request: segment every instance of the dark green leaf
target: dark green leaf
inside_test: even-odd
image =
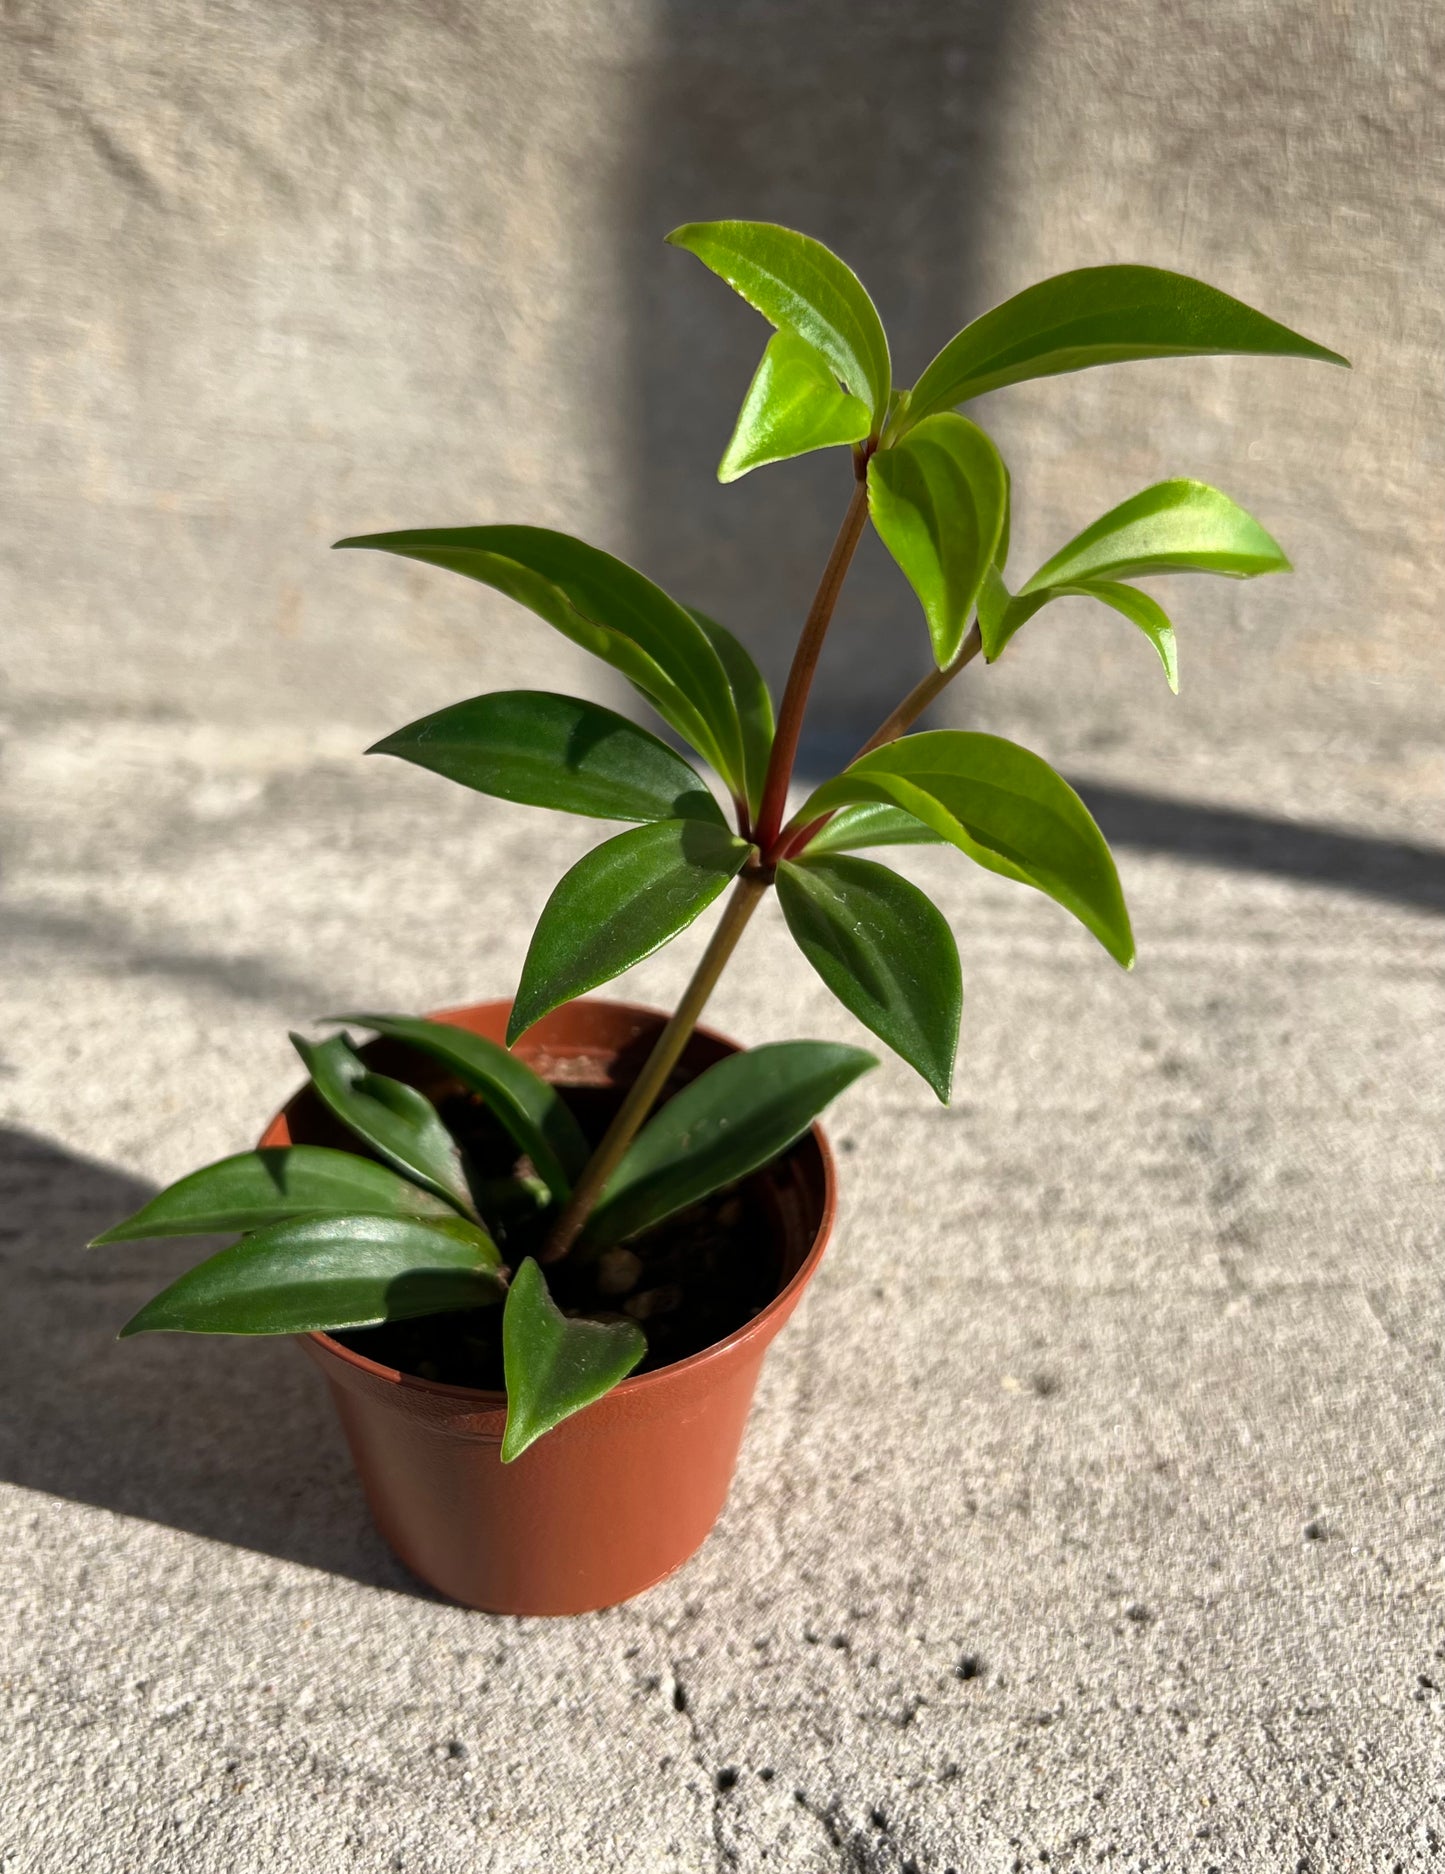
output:
[[[858,1019],[921,1074],[943,1103],[949,1101],[962,1004],[961,972],[956,944],[944,917],[919,889],[883,865],[849,856],[827,856],[780,864],[777,873],[778,896],[791,933],[824,982]]]
[[[909,424],[1009,384],[1109,363],[1161,357],[1231,353],[1295,356],[1345,365],[1348,361],[1201,281],[1148,266],[1107,266],[1076,270],[1037,283],[979,318],[958,334],[930,364],[910,394],[904,420]]]
[[[910,429],[899,444],[874,454],[868,465],[869,507],[875,527],[916,592],[925,614],[938,667],[948,664],[961,646],[985,572],[994,562],[1008,514],[1008,475],[990,438],[967,418],[942,412]]]
[[[1134,953],[1132,932],[1112,856],[1091,816],[1073,789],[1041,758],[1005,739],[973,732],[938,731],[911,735],[875,750],[814,792],[802,811],[808,816],[860,801],[883,801],[912,813],[985,868],[1042,890],[1078,917],[1119,963],[1130,967]]]
[[[152,1238],[252,1230],[297,1217],[359,1214],[450,1218],[455,1213],[439,1198],[376,1162],[341,1151],[306,1145],[266,1148],[233,1156],[194,1172],[168,1187],[128,1219],[94,1238],[92,1246]]]
[[[472,1206],[456,1145],[429,1101],[418,1090],[370,1070],[342,1035],[315,1044],[294,1033],[290,1037],[308,1070],[319,1097],[339,1120],[397,1170],[441,1196],[464,1214],[472,1215]]]
[[[693,768],[661,740],[615,712],[587,701],[547,692],[517,691],[480,696],[426,716],[378,742],[368,752],[394,755],[474,789],[503,799],[604,819],[644,822],[673,818],[695,818],[726,824],[716,799]]]
[[[689,608],[692,617],[710,638],[727,675],[739,721],[746,784],[745,797],[753,817],[759,812],[774,735],[774,714],[771,696],[765,681],[745,646],[728,629],[695,608]]]
[[[1019,589],[1021,598],[1054,586],[1181,572],[1209,573],[1242,578],[1290,570],[1290,563],[1278,545],[1253,517],[1216,489],[1196,481],[1177,479],[1156,484],[1111,509],[1058,552]]]
[[[747,841],[698,821],[663,821],[632,829],[609,840],[583,857],[561,880],[543,910],[525,960],[508,1027],[509,1045],[552,1009],[610,979],[656,950],[694,921],[744,865],[752,849]]]
[[[482,1095],[519,1149],[528,1155],[554,1198],[564,1203],[589,1156],[588,1143],[563,1096],[514,1054],[498,1044],[454,1024],[392,1014],[359,1013],[328,1018],[357,1024],[418,1048],[446,1064],[469,1089]]]
[[[731,483],[754,468],[830,446],[856,443],[868,437],[873,416],[867,403],[841,388],[829,359],[793,331],[780,329],[769,342],[743,404],[733,434],[717,471],[720,483]]]
[[[152,1331],[242,1334],[292,1334],[372,1325],[386,1321],[495,1304],[502,1296],[497,1249],[485,1231],[456,1217],[428,1219],[362,1216],[298,1219],[268,1227],[200,1263],[155,1297],[122,1328],[121,1337]]]
[[[796,333],[822,353],[845,388],[868,406],[878,427],[890,406],[891,372],[886,336],[873,303],[852,270],[820,242],[769,222],[718,221],[680,226],[666,237],[669,243],[692,252],[777,328]]]
[[[940,834],[900,808],[878,802],[863,802],[837,811],[804,850],[809,859],[828,853],[883,846],[946,843]]]
[[[709,639],[685,610],[639,572],[608,554],[561,533],[521,525],[407,530],[340,540],[337,547],[371,547],[461,573],[517,599],[571,639],[622,672],[650,700],[662,716],[713,765],[732,789],[741,787],[741,739],[725,674]]]
[[[539,1265],[528,1257],[512,1282],[503,1319],[504,1362],[508,1412],[501,1453],[503,1463],[511,1462],[559,1422],[603,1396],[625,1378],[646,1352],[647,1344],[641,1329],[632,1322],[603,1323],[567,1319],[552,1299]]]
[[[863,1050],[836,1043],[795,1041],[769,1044],[728,1057],[707,1070],[665,1104],[636,1137],[610,1180],[585,1232],[585,1241],[599,1249],[635,1235],[775,1159],[803,1134],[820,1112],[876,1060]]]

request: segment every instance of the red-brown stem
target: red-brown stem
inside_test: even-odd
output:
[[[869,752],[899,737],[919,718],[947,685],[981,651],[982,643],[979,627],[976,621],[967,634],[958,652],[948,665],[934,670],[917,684],[861,747],[852,759],[856,762]],[[831,811],[800,825],[797,818],[780,835],[777,856],[779,861],[796,856],[832,817]]]
[[[751,866],[740,875],[700,962],[645,1064],[582,1173],[537,1259],[544,1264],[555,1263],[568,1253],[595,1206],[605,1186],[661,1092],[693,1032],[704,1005],[771,879],[762,870]]]
[[[857,484],[818,587],[795,652],[781,704],[754,837],[764,857],[771,862],[782,823],[808,695],[837,598],[867,519],[866,451],[860,450],[855,457]]]
[[[855,450],[856,487],[799,639],[781,707],[757,822],[749,835],[746,804],[738,800],[739,828],[760,850],[760,856],[741,873],[711,939],[674,1012],[585,1168],[537,1258],[543,1264],[557,1263],[571,1251],[615,1169],[661,1093],[694,1030],[706,1002],[756,906],[774,879],[769,850],[778,839],[811,681],[837,598],[867,518],[866,468],[870,447]]]

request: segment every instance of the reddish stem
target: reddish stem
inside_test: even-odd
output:
[[[809,691],[837,599],[867,518],[866,468],[869,450],[865,447],[854,453],[857,484],[818,587],[795,652],[780,710],[754,837],[767,863],[774,862]]]

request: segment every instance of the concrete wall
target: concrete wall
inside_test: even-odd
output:
[[[1292,581],[1176,586],[1185,693],[1173,704],[1145,647],[1105,614],[1051,613],[947,710],[1027,737],[1059,759],[1113,778],[1252,805],[1253,750],[1292,751],[1288,805],[1421,823],[1443,775],[1436,747],[1445,170],[1439,133],[1445,18],[1428,0],[1346,6],[1314,0],[1028,0],[852,7],[739,0],[552,0],[549,5],[181,0],[69,7],[24,0],[5,16],[2,567],[8,709],[19,727],[115,737],[161,717],[230,725],[250,750],[347,751],[413,713],[499,683],[607,684],[505,602],[435,572],[324,552],[332,537],[372,527],[509,518],[566,526],[621,553],[742,630],[777,677],[848,489],[845,459],[822,456],[719,489],[711,473],[764,335],[762,323],[661,235],[679,219],[730,213],[785,219],[834,242],[875,290],[906,381],[963,320],[1047,271],[1124,257],[1195,271],[1354,357],[1353,375],[1295,362],[1209,361],[1128,367],[1006,391],[975,412],[995,425],[1016,477],[1016,572],[1116,499],[1168,472],[1215,479],[1260,514],[1297,561]],[[925,638],[912,598],[874,542],[847,596],[824,671],[817,743],[841,749],[922,664]],[[201,738],[197,761],[235,759]]]

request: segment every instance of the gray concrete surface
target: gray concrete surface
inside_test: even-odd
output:
[[[0,1230],[8,1353],[0,1368],[0,1870],[7,1874],[605,1870],[1365,1870],[1430,1867],[1445,1849],[1440,1247],[1445,877],[1440,685],[1441,17],[1425,0],[1325,10],[1310,0],[864,8],[596,4],[535,7],[34,4],[5,14],[1,564],[6,616],[0,903]],[[1225,361],[1102,373],[993,400],[1019,491],[1018,569],[1128,490],[1172,471],[1205,474],[1256,508],[1297,560],[1294,580],[1177,592],[1185,691],[1176,705],[1122,625],[1060,612],[949,699],[948,716],[1020,736],[1072,773],[1118,840],[1142,958],[1126,978],[1056,909],[939,853],[903,861],[948,910],[965,952],[965,1035],[951,1110],[889,1064],[838,1107],[843,1223],[808,1303],[771,1358],[732,1501],[691,1567],[632,1606],[567,1624],[490,1620],[420,1593],[371,1533],[317,1382],[292,1348],[110,1339],[185,1248],[82,1253],[79,1242],[162,1180],[247,1141],[295,1079],[284,1029],[345,1001],[430,1007],[512,986],[532,919],[583,828],[482,802],[356,751],[421,709],[518,680],[606,689],[582,660],[462,581],[322,550],[342,531],[476,515],[572,526],[739,624],[775,675],[845,490],[826,459],[715,489],[709,472],[762,334],[705,274],[655,244],[673,220],[724,211],[775,214],[832,238],[872,282],[911,366],[969,312],[1051,268],[1125,256],[1198,270],[1355,356],[1353,375]],[[814,752],[842,744],[924,654],[916,614],[877,553],[861,565],[825,669]],[[746,1039],[855,1033],[767,917],[716,998],[716,1023]],[[665,1004],[700,945],[697,931],[619,986]]]

